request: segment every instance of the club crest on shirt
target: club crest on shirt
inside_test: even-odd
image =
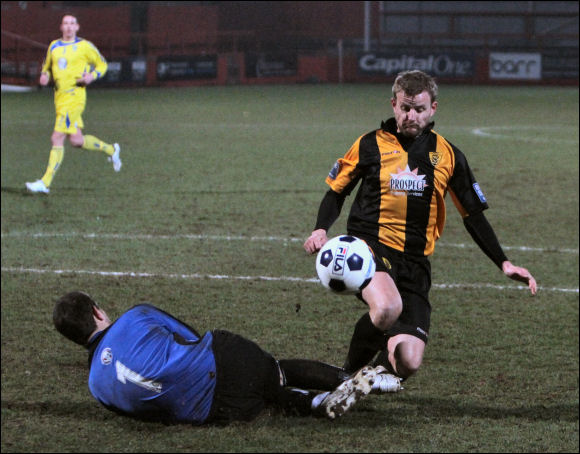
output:
[[[110,365],[112,362],[113,356],[111,348],[106,347],[103,351],[102,351],[100,359],[102,364],[105,365]]]
[[[429,158],[432,165],[435,166],[438,164],[441,159],[441,153],[440,153],[436,151],[434,152],[429,152]]]

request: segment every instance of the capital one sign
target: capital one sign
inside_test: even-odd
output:
[[[541,54],[537,53],[505,53],[491,52],[489,58],[489,75],[490,79],[499,80],[503,79],[518,80],[541,80],[542,68]]]

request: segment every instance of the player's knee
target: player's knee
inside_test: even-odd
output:
[[[383,330],[387,330],[399,317],[402,311],[402,302],[400,298],[401,297],[388,300],[381,304],[377,304],[373,311],[371,308],[371,318],[375,326]]]
[[[410,358],[407,358],[404,362],[406,369],[408,370],[412,373],[416,373],[419,369],[421,366],[422,362],[422,358],[417,356],[414,356]]]
[[[403,342],[398,344],[395,350],[395,358],[397,366],[397,373],[403,378],[407,378],[418,371],[422,363],[423,355],[409,347],[411,347]]]
[[[84,144],[84,138],[83,136],[77,137],[79,136],[70,136],[69,139],[72,146],[79,148],[83,146]]]
[[[66,135],[55,130],[51,136],[51,140],[52,146],[63,146],[65,141]]]
[[[408,378],[413,375],[418,371],[420,367],[422,362],[422,358],[403,358],[397,361],[397,370],[398,374],[403,378]]]
[[[371,318],[374,325],[379,329],[386,330],[395,322],[402,312],[403,305],[401,296],[391,278],[385,273],[376,273],[370,284],[363,290],[362,295],[364,301],[369,305]]]

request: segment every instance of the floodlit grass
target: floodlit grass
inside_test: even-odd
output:
[[[338,421],[285,417],[265,411],[255,422],[216,427],[166,426],[122,418],[100,407],[87,390],[86,352],[58,335],[50,324],[53,302],[63,293],[77,288],[91,293],[114,318],[138,302],[149,301],[190,323],[200,331],[222,327],[252,338],[278,358],[305,357],[342,365],[354,324],[366,309],[356,298],[334,296],[314,282],[314,259],[303,252],[302,243],[313,227],[328,170],[358,136],[377,127],[390,114],[388,86],[286,86],[127,90],[91,89],[85,118],[86,132],[122,146],[123,170],[117,175],[102,154],[66,147],[65,159],[48,196],[28,195],[23,182],[40,178],[46,166],[54,117],[50,91],[2,95],[1,204],[2,259],[2,452],[315,452],[578,452],[578,438],[578,88],[441,86],[436,128],[465,153],[490,205],[487,215],[512,262],[529,268],[539,281],[540,293],[534,298],[503,275],[472,242],[449,198],[447,228],[432,259],[433,276],[431,336],[422,368],[399,395],[371,396]],[[343,233],[350,199],[330,234]]]

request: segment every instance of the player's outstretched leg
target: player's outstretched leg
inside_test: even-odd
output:
[[[105,153],[108,155],[107,160],[113,163],[113,167],[115,172],[119,172],[121,168],[122,164],[120,157],[120,145],[117,143],[112,144],[107,143],[92,135],[87,135],[83,136],[82,148],[88,150],[100,151]]]

